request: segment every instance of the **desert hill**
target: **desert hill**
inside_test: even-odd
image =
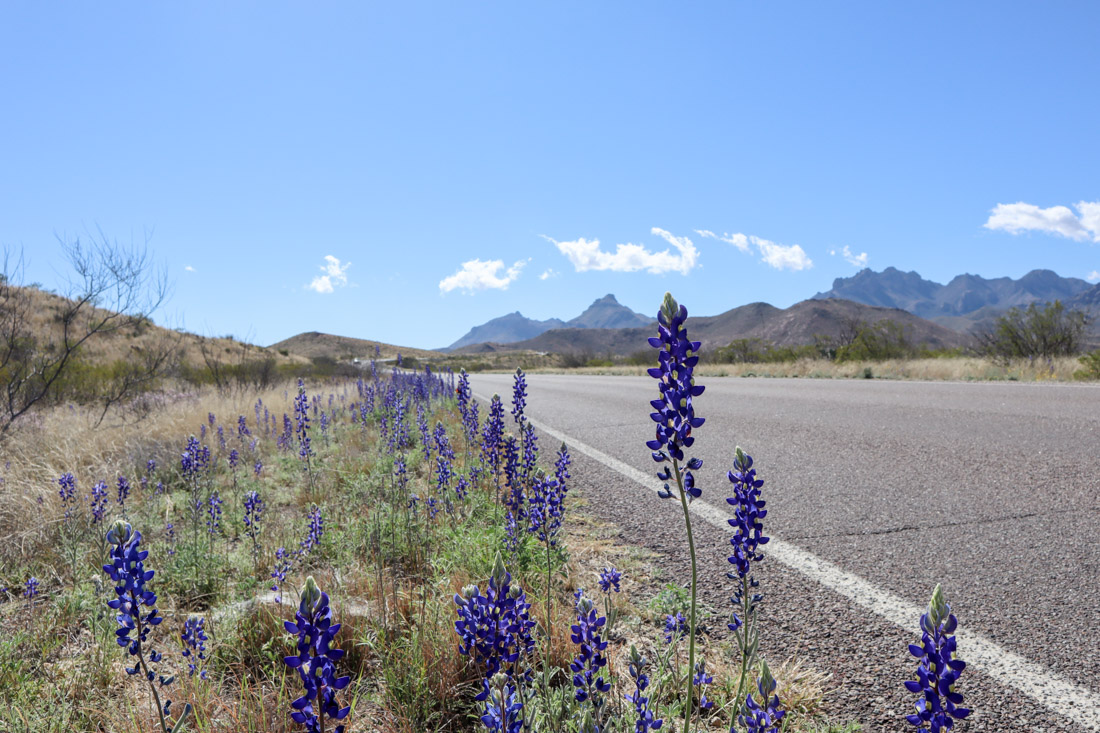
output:
[[[728,345],[733,340],[744,338],[761,338],[780,346],[795,346],[814,343],[815,337],[839,338],[854,321],[873,323],[889,319],[903,326],[911,342],[935,348],[950,348],[964,345],[968,339],[962,334],[899,309],[879,307],[843,300],[810,300],[797,303],[784,310],[765,303],[754,303],[732,309],[716,316],[690,316],[689,332],[692,339],[701,341],[703,349],[711,350]],[[646,339],[654,334],[651,327],[620,329],[551,329],[531,339],[509,344],[492,343],[471,345],[458,349],[457,353],[476,354],[515,350],[562,353],[627,355],[649,348]]]
[[[285,351],[290,354],[311,359],[319,357],[326,357],[341,361],[347,361],[356,358],[366,361],[375,356],[377,348],[380,359],[395,359],[398,354],[420,358],[436,358],[440,356],[438,352],[393,345],[371,340],[340,336],[313,331],[299,334],[271,345],[268,349],[277,352]]]

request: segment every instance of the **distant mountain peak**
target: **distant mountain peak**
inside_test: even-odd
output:
[[[1089,283],[1075,278],[1064,278],[1049,270],[1036,269],[1016,280],[1006,277],[988,279],[974,274],[960,274],[944,285],[925,279],[915,272],[902,272],[893,267],[887,267],[881,273],[865,268],[853,276],[835,279],[831,291],[815,294],[814,299],[845,299],[869,305],[897,308],[928,319],[964,319],[989,309],[1005,309],[1010,307],[1070,298],[1088,289]]]

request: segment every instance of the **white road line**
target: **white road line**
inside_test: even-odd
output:
[[[1006,649],[983,635],[972,631],[965,631],[958,636],[958,655],[973,666],[1004,685],[1015,689],[1051,711],[1091,730],[1100,731],[1100,694],[1061,677],[1048,669]],[[845,597],[857,605],[916,635],[920,616],[925,609],[877,587],[864,579],[789,543],[772,537],[765,549],[769,557],[798,571]],[[657,490],[664,482],[539,421],[528,418],[534,426],[575,451],[593,459],[645,487]],[[729,514],[702,500],[696,500],[690,506],[690,510],[712,525],[727,530]]]

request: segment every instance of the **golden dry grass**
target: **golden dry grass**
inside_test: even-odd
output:
[[[96,429],[97,410],[75,406],[62,406],[41,410],[16,423],[0,446],[0,467],[3,471],[0,487],[0,547],[18,547],[42,529],[41,523],[22,521],[28,512],[37,513],[40,499],[46,517],[60,514],[56,480],[63,472],[72,472],[77,480],[79,493],[84,496],[96,480],[110,480],[148,458],[149,451],[198,431],[212,411],[228,425],[234,424],[238,415],[245,415],[251,427],[254,421],[253,408],[257,398],[281,413],[289,404],[285,385],[246,396],[222,394],[211,388],[172,393],[163,406],[139,421],[127,421],[114,414]]]
[[[865,369],[870,368],[874,378],[926,381],[1074,381],[1074,372],[1082,367],[1076,357],[1061,357],[1050,360],[1015,360],[1005,364],[999,364],[988,358],[978,357],[937,358],[836,363],[825,359],[804,359],[793,362],[756,364],[702,364],[695,369],[696,376],[705,377],[764,377],[850,379],[864,378]],[[573,369],[553,368],[532,368],[531,373],[639,376],[646,374],[646,366],[620,365],[605,367],[585,367]]]

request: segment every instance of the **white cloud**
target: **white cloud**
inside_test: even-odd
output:
[[[1090,282],[1100,282],[1100,270],[1094,270],[1086,276],[1086,280]]]
[[[352,263],[343,263],[337,258],[331,255],[324,256],[326,264],[319,266],[324,274],[316,277],[310,282],[307,288],[322,294],[332,293],[336,287],[344,287],[349,283],[346,272]]]
[[[190,265],[186,265],[184,269],[187,272],[192,273],[196,272],[195,268],[194,268]]]
[[[539,279],[544,281],[551,278],[561,274],[551,268],[550,268],[540,274]]]
[[[573,241],[560,242],[544,235],[545,239],[553,243],[572,264],[577,272],[592,270],[603,271],[631,272],[644,270],[650,273],[679,272],[685,276],[697,265],[698,251],[689,238],[677,237],[662,229],[654,227],[650,233],[664,239],[673,247],[657,252],[651,251],[642,245],[629,243],[616,245],[615,253],[601,250],[599,240],[587,240],[583,238]]]
[[[747,253],[751,252],[751,246],[755,246],[760,254],[763,262],[777,269],[803,270],[813,267],[813,262],[799,245],[783,245],[758,237],[741,233],[726,233],[720,236],[708,230],[694,230],[704,238],[713,238],[731,244],[743,252]]]
[[[463,263],[460,269],[453,274],[440,281],[439,287],[443,294],[459,288],[468,294],[472,294],[478,290],[495,289],[505,290],[519,276],[527,261],[520,260],[516,262],[504,272],[503,277],[497,273],[504,268],[503,260],[482,261],[478,258]]]
[[[798,271],[811,268],[813,264],[811,260],[799,245],[782,245],[750,235],[749,240],[758,247],[762,261],[774,268],[782,270],[787,269]]]
[[[749,240],[746,235],[738,233],[732,234],[726,233],[722,235],[718,235],[709,230],[695,230],[701,237],[716,239],[730,244],[736,247],[741,251],[746,253],[750,251]]]
[[[866,267],[868,260],[868,256],[866,252],[861,253],[858,255],[853,254],[849,247],[846,244],[842,249],[842,255],[847,262],[854,266],[861,267]],[[835,254],[835,249],[829,253],[831,254]]]
[[[1021,202],[1010,204],[998,204],[992,211],[984,227],[989,229],[1006,231],[1012,234],[1018,234],[1028,231],[1039,231],[1055,234],[1078,241],[1087,241],[1100,242],[1100,202],[1082,202],[1075,205],[1080,217],[1066,206],[1054,206],[1044,209],[1032,204]]]

